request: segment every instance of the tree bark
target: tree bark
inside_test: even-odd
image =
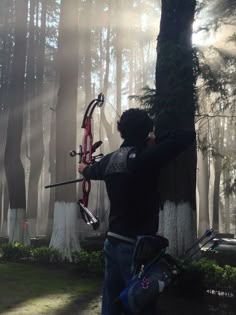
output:
[[[36,39],[37,43],[36,64],[36,78],[37,76],[36,85],[36,102],[35,115],[38,119],[37,120],[37,133],[35,138],[37,145],[37,149],[33,151],[35,155],[34,162],[34,185],[37,191],[37,195],[42,196],[41,200],[38,198],[42,205],[40,210],[40,204],[36,209],[39,215],[39,209],[42,217],[42,209],[46,209],[45,200],[45,190],[42,191],[42,188],[40,184],[40,178],[44,173],[43,166],[43,162],[45,153],[44,146],[43,121],[43,111],[45,103],[44,96],[45,92],[44,87],[44,78],[45,56],[46,32],[46,28],[47,10],[48,0],[41,1],[41,15],[39,21],[39,0],[38,0],[37,11],[37,28]],[[46,223],[45,218],[44,219],[44,223]],[[42,192],[42,194],[38,193]],[[44,231],[46,230],[44,227]]]
[[[194,130],[195,90],[195,82],[192,45],[191,40],[196,1],[192,0],[187,1],[183,0],[162,0],[162,11],[158,41],[157,52],[156,79],[156,87],[157,99],[154,108],[156,120],[155,119],[156,136],[161,137],[167,130],[182,128],[190,129]],[[160,190],[162,202],[164,209],[161,213],[160,226],[160,230],[170,239],[170,244],[169,251],[175,255],[182,255],[187,248],[196,240],[196,203],[195,199],[196,185],[196,147],[192,146],[162,170],[160,178]]]
[[[78,71],[78,0],[63,0],[61,3],[61,16],[59,30],[59,34],[58,57],[57,64],[59,76],[59,86],[56,110],[56,182],[68,179],[72,179],[76,177],[76,159],[69,157],[69,152],[76,147],[76,121],[77,99]],[[79,250],[79,244],[77,226],[77,206],[75,201],[76,195],[76,185],[64,185],[56,188],[55,201],[53,231],[50,246],[58,248],[62,252],[63,256],[71,260],[71,252],[74,250]]]
[[[45,39],[42,43],[43,47],[37,45],[36,36],[35,18],[36,8],[36,0],[30,0],[30,12],[29,35],[29,48],[27,62],[27,83],[28,99],[30,123],[30,167],[28,193],[27,212],[30,222],[30,230],[32,236],[36,236],[36,222],[38,210],[38,202],[39,180],[41,174],[44,151],[43,139],[42,124],[42,89],[44,54],[44,47]],[[43,19],[44,25],[40,25],[45,28],[45,23]],[[41,13],[45,16],[45,12]],[[44,37],[45,35],[45,29],[44,31]]]
[[[50,179],[52,183],[56,183],[55,167],[56,167],[55,163],[56,145],[56,137],[55,132],[56,134],[56,114],[54,110],[52,108],[51,113],[50,131],[49,140],[49,167]],[[47,235],[51,238],[53,226],[54,203],[55,201],[55,189],[50,189],[49,204],[48,218],[47,231]]]
[[[208,144],[208,131],[205,119],[199,122],[199,138],[200,144],[201,142],[206,149],[199,149],[198,154],[198,171],[197,182],[199,198],[199,207],[198,212],[199,210],[198,229],[198,234],[201,235],[208,229],[210,228],[209,205],[209,181],[210,175],[209,168],[209,164],[208,149],[203,144]]]
[[[224,192],[224,215],[223,217],[224,221],[222,222],[223,226],[223,232],[228,233],[230,233],[230,195],[228,193]],[[229,169],[227,168],[225,168],[223,173],[224,179],[224,183],[226,183],[229,179],[230,174],[229,173]],[[226,185],[222,186],[225,187],[225,186]]]
[[[21,151],[21,146],[23,115],[24,87],[25,64],[26,56],[27,17],[28,1],[26,0],[19,0],[15,2],[15,12],[16,16],[15,27],[15,42],[14,53],[11,77],[8,100],[9,112],[9,116],[7,132],[7,136],[5,154],[5,168],[10,202],[9,217],[9,241],[14,242],[29,243],[29,239],[28,230],[26,222],[26,203],[25,180],[25,174],[20,155]]]
[[[122,38],[123,34],[122,29],[122,20],[121,22],[122,16],[122,0],[116,0],[116,33],[115,46],[116,66],[116,101],[117,111],[118,115],[121,115],[121,99],[122,79],[122,75],[123,71],[122,70]]]
[[[108,94],[109,83],[110,67],[110,51],[111,31],[111,27],[110,23],[111,15],[111,0],[109,3],[109,13],[107,29],[106,48],[106,56],[105,54],[106,63],[103,87],[104,94],[107,98]],[[116,146],[115,135],[113,131],[112,125],[107,119],[105,112],[105,107],[104,107],[102,108],[101,109],[101,120],[107,136],[109,145],[109,150],[111,151],[115,150]]]
[[[89,104],[92,98],[92,82],[91,75],[92,71],[91,56],[91,17],[92,5],[92,1],[86,1],[86,10],[85,15],[86,13],[86,19],[84,27],[85,27],[84,32],[84,39],[85,53],[84,70],[85,90],[85,105]]]
[[[220,119],[222,118],[218,118],[215,125],[216,137],[216,143],[213,149],[214,151],[214,158],[213,156],[214,161],[214,165],[215,175],[214,181],[213,200],[213,228],[218,231],[220,230],[219,218],[220,204],[220,183],[222,171],[222,157],[224,132],[222,128],[219,126],[221,126]]]
[[[0,81],[0,132],[1,136],[0,143],[0,169],[2,170],[0,184],[0,231],[5,236],[6,231],[5,230],[7,219],[8,201],[8,197],[6,189],[6,181],[4,167],[4,153],[5,149],[6,135],[8,116],[7,99],[8,89],[9,71],[9,67],[11,52],[10,42],[9,38],[11,34],[11,15],[12,5],[11,1],[4,1],[2,9],[0,16],[3,26],[1,31],[2,47],[1,69],[0,74],[1,74]]]

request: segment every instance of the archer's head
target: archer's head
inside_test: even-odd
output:
[[[126,141],[133,145],[144,143],[147,138],[149,134],[153,129],[153,123],[151,119],[148,115],[146,111],[141,109],[136,108],[132,108],[127,110],[123,112],[120,119],[117,123],[117,128],[120,133],[121,137]]]

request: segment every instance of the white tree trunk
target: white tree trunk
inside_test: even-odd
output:
[[[26,219],[26,210],[24,209],[12,209],[10,208],[8,212],[8,233],[9,241],[10,243],[14,242],[18,242],[23,244],[25,245],[29,245],[30,243],[29,230],[28,222]]]
[[[168,253],[176,257],[182,256],[185,252],[196,240],[196,211],[192,211],[190,204],[187,202],[180,203],[176,205],[174,202],[166,201],[164,205],[163,211],[160,211],[159,233],[168,239],[169,241]]]
[[[35,219],[28,219],[29,225],[29,232],[31,237],[35,237],[37,236],[36,227],[37,218],[33,218]]]
[[[55,204],[54,213],[53,230],[51,240],[49,246],[58,249],[61,253],[63,258],[72,261],[72,252],[81,250],[80,249],[79,237],[78,231],[78,227],[77,223],[78,221],[77,217],[78,211],[78,207],[76,203],[60,202],[56,201]]]

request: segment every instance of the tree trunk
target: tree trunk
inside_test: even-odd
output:
[[[103,85],[103,63],[104,59],[103,42],[103,35],[104,31],[102,27],[97,33],[98,33],[97,35],[99,38],[99,49],[100,53],[99,54],[99,91],[102,91]],[[96,89],[96,86],[95,87]]]
[[[213,201],[213,227],[214,229],[219,231],[220,229],[219,213],[220,209],[220,184],[222,169],[222,159],[223,147],[224,131],[222,126],[221,128],[221,118],[218,118],[215,124],[215,131],[216,143],[214,149],[213,147],[214,155],[213,157],[214,163],[215,176],[214,180]]]
[[[91,75],[92,71],[91,50],[91,17],[92,5],[92,1],[86,1],[86,17],[84,35],[85,56],[84,72],[85,86],[85,103],[86,105],[90,103],[92,96],[92,86]]]
[[[232,230],[235,235],[236,235],[236,205],[235,207],[236,203],[236,196],[234,195],[233,194],[232,201],[232,205],[233,203],[232,210],[232,218],[233,218],[232,222],[233,230]]]
[[[12,242],[16,241],[26,244],[30,242],[26,217],[26,203],[25,180],[24,168],[22,164],[20,155],[21,151],[21,146],[23,115],[24,85],[25,66],[26,54],[27,13],[28,1],[24,0],[19,0],[15,2],[15,12],[16,16],[15,29],[15,42],[14,53],[11,77],[8,100],[9,114],[5,155],[5,167],[10,204],[8,221],[9,231],[9,241]]]
[[[195,78],[193,70],[193,53],[191,40],[196,1],[192,0],[187,1],[183,0],[171,1],[173,0],[162,0],[162,12],[157,50],[156,82],[157,100],[154,108],[156,116],[156,133],[157,137],[161,137],[167,130],[179,128],[194,129],[195,91]],[[181,256],[185,251],[196,239],[196,206],[195,202],[196,180],[196,147],[192,146],[162,170],[160,178],[160,190],[163,206],[163,210],[160,215],[160,231],[169,239],[170,243],[169,252],[175,255]]]
[[[220,227],[219,222],[219,215],[220,197],[220,187],[221,169],[222,161],[220,157],[217,157],[214,164],[215,172],[214,186],[213,201],[213,228],[218,231],[219,231]]]
[[[122,38],[123,34],[122,29],[122,23],[121,19],[122,9],[122,0],[116,0],[116,35],[115,46],[116,66],[116,101],[117,111],[118,115],[121,115],[121,99],[122,79]]]
[[[4,167],[4,156],[6,137],[7,126],[8,118],[7,97],[8,89],[9,71],[9,67],[11,52],[11,42],[9,39],[11,36],[11,15],[12,5],[11,1],[6,1],[2,4],[3,8],[0,14],[1,21],[3,26],[1,31],[2,45],[2,53],[1,64],[0,91],[0,132],[1,136],[0,143],[0,169],[2,170],[0,182],[0,233],[6,237],[7,216],[8,204],[8,197],[6,187],[6,181]]]
[[[133,95],[134,93],[134,89],[133,91],[134,85],[134,52],[133,47],[130,48],[129,59],[129,69],[130,67],[129,72],[129,95]],[[129,99],[129,105],[131,105],[132,101],[132,100]]]
[[[223,232],[228,233],[230,233],[230,194],[229,194],[226,192],[224,192],[224,221]],[[229,172],[229,168],[225,168],[224,171],[223,175],[224,177],[224,183],[227,183],[229,180],[230,176]],[[225,188],[225,185],[224,186]]]
[[[210,228],[209,213],[209,180],[210,176],[209,167],[209,162],[208,151],[206,148],[198,151],[198,172],[197,181],[199,201],[198,220],[198,235],[202,235],[206,230]],[[199,124],[199,140],[203,145],[208,143],[208,131],[206,127],[206,122],[204,118]]]
[[[78,72],[78,0],[63,0],[61,3],[61,15],[59,31],[58,63],[59,83],[58,97],[56,111],[56,181],[58,182],[68,178],[71,179],[76,177],[76,159],[69,157],[69,152],[76,147],[76,120],[77,98]],[[63,256],[70,260],[72,251],[80,249],[78,237],[77,224],[77,205],[75,201],[76,195],[76,185],[66,185],[64,186],[56,187],[53,230],[50,246],[57,248],[62,252]]]
[[[110,21],[111,17],[111,2],[109,2],[109,14],[107,30],[106,47],[106,58],[105,56],[106,62],[105,73],[104,77],[103,90],[105,96],[107,97],[108,95],[109,82],[110,68],[110,51],[111,31]],[[117,141],[116,141],[114,132],[113,131],[112,124],[107,120],[105,112],[105,106],[101,108],[101,120],[106,133],[107,139],[108,137],[109,150],[111,151],[115,150]]]
[[[49,146],[49,170],[51,183],[55,183],[56,181],[55,169],[56,167],[55,163],[56,147],[56,113],[54,109],[55,105],[55,104],[52,105],[54,105],[51,109],[50,125]],[[54,211],[55,193],[55,189],[50,189],[49,202],[48,220],[47,227],[47,234],[49,238],[51,238],[53,227],[53,217]],[[54,85],[52,89],[56,92]],[[56,96],[55,94],[54,99],[56,102]]]
[[[9,4],[9,1],[5,1],[4,8],[1,18],[2,20],[2,25],[3,25],[1,33],[2,41],[2,49],[3,55],[1,59],[1,69],[0,74],[1,72],[0,83],[0,107],[1,111],[0,115],[2,116],[5,112],[6,108],[6,102],[8,86],[9,74],[9,67],[11,52],[11,40],[9,40],[9,37],[12,36],[11,31],[12,33],[11,27],[12,27],[10,19],[11,19],[11,14],[12,6],[11,1]]]
[[[37,117],[37,132],[35,138],[35,142],[37,143],[37,147],[34,148],[34,164],[32,168],[34,171],[34,176],[32,176],[34,180],[34,186],[36,187],[35,196],[37,199],[41,188],[39,184],[40,176],[42,175],[42,171],[44,155],[43,121],[44,91],[44,74],[45,54],[46,32],[47,2],[49,1],[45,0],[42,2],[40,24],[40,29],[38,26],[37,39],[36,37],[37,42],[36,65],[36,73],[37,77],[36,84],[36,106],[34,116]],[[47,222],[45,217],[44,220],[43,225],[46,226]],[[46,206],[43,199],[42,205],[44,209]],[[40,210],[38,204],[38,211]],[[37,7],[39,10],[39,5]],[[39,18],[36,20],[39,21]]]
[[[27,83],[28,99],[30,122],[30,134],[29,138],[30,142],[30,163],[29,182],[28,191],[27,214],[30,221],[30,232],[31,236],[36,236],[36,223],[38,208],[38,202],[39,180],[41,174],[42,164],[44,152],[42,128],[42,104],[41,100],[42,90],[42,69],[37,69],[40,73],[36,73],[36,61],[40,61],[36,58],[36,54],[39,49],[36,50],[36,37],[35,18],[36,0],[31,0],[30,2],[30,12],[29,35],[29,49],[27,61]],[[41,80],[38,87],[39,87],[38,94],[36,91],[38,80]],[[42,66],[43,68],[43,59],[40,59]]]

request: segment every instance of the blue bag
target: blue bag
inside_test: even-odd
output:
[[[119,297],[119,301],[125,314],[130,315],[138,314],[142,312],[157,299],[158,295],[163,291],[165,287],[169,285],[173,278],[175,266],[169,259],[169,255],[165,254],[165,250],[168,245],[168,240],[161,237],[143,236],[138,239],[134,253],[133,268],[133,275],[128,285],[121,293]]]

